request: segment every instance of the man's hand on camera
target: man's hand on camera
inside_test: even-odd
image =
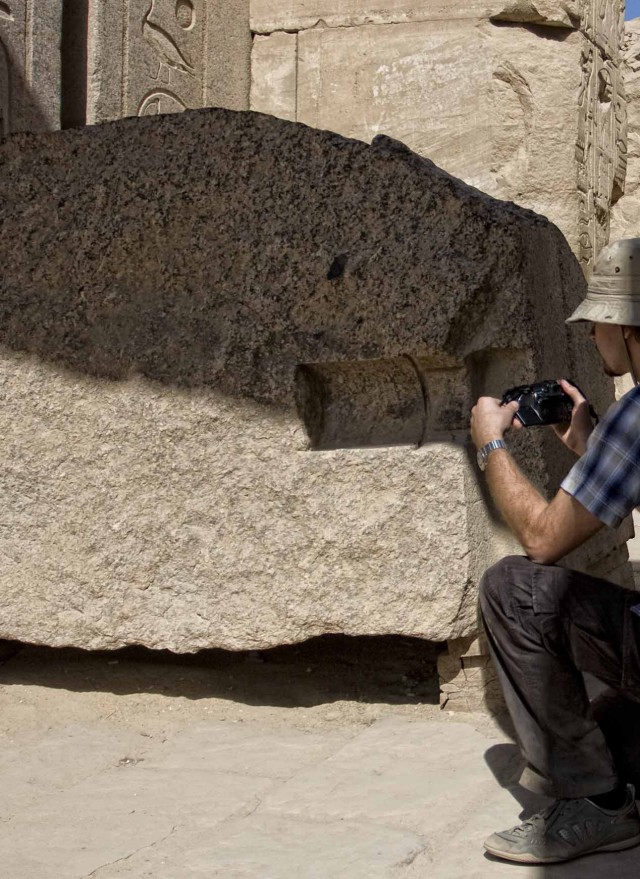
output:
[[[471,415],[471,431],[472,439],[477,449],[481,448],[489,442],[496,439],[502,439],[507,431],[512,427],[522,427],[518,422],[514,422],[515,415],[519,407],[516,401],[503,405],[499,399],[490,397],[481,397],[473,408]]]
[[[578,456],[583,455],[586,450],[587,441],[594,428],[590,414],[588,401],[574,385],[561,378],[559,382],[564,392],[571,398],[573,405],[571,423],[554,425],[553,428],[556,434],[566,446]]]

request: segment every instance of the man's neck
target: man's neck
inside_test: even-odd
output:
[[[629,360],[630,369],[630,373],[633,379],[635,385],[638,385],[640,378],[640,343],[633,333],[628,339],[625,339],[625,343]]]

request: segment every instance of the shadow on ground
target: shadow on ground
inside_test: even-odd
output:
[[[153,693],[190,699],[220,698],[252,705],[268,705],[276,707],[307,707],[344,700],[367,703],[412,704],[438,704],[439,694],[436,660],[440,646],[417,638],[396,637],[354,637],[327,635],[301,643],[260,651],[232,652],[214,649],[191,655],[182,655],[136,647],[107,652],[89,652],[71,648],[59,649],[22,645],[0,665],[0,685],[34,685],[82,692],[93,691],[117,694]]]

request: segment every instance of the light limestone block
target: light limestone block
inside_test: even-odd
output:
[[[493,713],[499,713],[505,710],[501,687],[494,667],[489,655],[489,649],[484,638],[467,638],[448,642],[447,650],[438,656],[437,665],[440,684],[440,693],[441,706],[449,711],[478,711],[489,710]]]
[[[98,122],[129,116],[155,115],[208,106],[225,106],[231,109],[248,109],[251,39],[248,20],[248,0],[235,0],[231,4],[211,3],[204,0],[121,0],[112,4],[92,3],[90,7],[88,74],[88,122]]]
[[[325,128],[367,141],[380,132],[392,134],[457,177],[497,196],[521,202],[535,191],[539,202],[573,202],[574,229],[563,229],[574,244],[577,237],[577,207],[575,145],[565,134],[570,126],[575,132],[576,94],[580,84],[581,35],[571,33],[563,42],[544,40],[524,29],[483,25],[467,21],[446,21],[333,30],[318,29],[299,34],[298,120],[319,128]],[[460,75],[460,58],[466,58],[465,75]],[[549,70],[555,71],[550,84]]]
[[[280,30],[300,31],[320,25],[330,27],[351,27],[367,24],[381,24],[462,19],[487,19],[492,17],[522,23],[544,24],[572,28],[579,24],[581,11],[577,0],[468,0],[464,2],[458,0],[390,0],[288,0],[251,0],[251,27],[255,33],[269,33]]]
[[[585,33],[568,31],[562,40],[544,39],[535,30],[472,20],[448,20],[334,29],[316,28],[298,34],[297,121],[369,142],[379,132],[390,134],[467,182],[498,197],[514,201],[540,211],[557,223],[586,267],[607,238],[610,206],[620,197],[624,184],[626,156],[626,125],[623,84],[614,57],[603,56],[597,44],[613,46],[615,27],[599,20],[593,43]],[[594,23],[585,19],[592,33]]]
[[[470,391],[498,394],[511,384],[551,375],[580,375],[601,412],[613,396],[586,335],[562,322],[584,295],[584,275],[560,233],[543,218],[469,188],[394,141],[380,137],[372,146],[260,114],[203,110],[176,117],[122,121],[33,139],[16,136],[0,147],[0,223],[13,234],[0,237],[1,428],[6,460],[1,502],[9,518],[0,536],[0,638],[95,648],[137,643],[185,652],[213,646],[235,649],[272,646],[330,632],[416,635],[438,642],[476,634],[476,586],[485,567],[515,545],[486,503],[467,438]],[[513,452],[542,491],[554,493],[571,460],[547,433],[521,432]],[[334,451],[311,451],[296,393],[299,366],[325,375],[330,393],[315,400],[331,417],[331,440]],[[385,448],[372,448],[376,410],[385,426]],[[593,564],[615,547],[615,536],[606,531]],[[350,430],[340,434],[340,411]]]
[[[582,15],[582,5],[581,0],[505,0],[497,5],[491,4],[489,15],[495,21],[506,21],[523,24],[533,24],[553,27],[568,28],[575,28],[580,24]]]
[[[266,113],[292,121],[296,121],[297,61],[297,35],[283,32],[266,37],[257,36],[254,41],[252,56],[252,80],[250,110]]]
[[[62,0],[45,0],[37,3],[33,0],[1,0],[0,5],[0,138],[12,132],[23,131],[38,132],[60,128],[61,76],[60,41],[62,17]]]

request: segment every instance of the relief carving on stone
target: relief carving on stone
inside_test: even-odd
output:
[[[191,76],[195,74],[195,67],[186,53],[186,47],[180,45],[181,41],[173,37],[171,33],[171,23],[161,12],[166,12],[160,5],[159,0],[152,0],[151,6],[145,15],[142,24],[142,33],[145,40],[153,49],[158,62],[158,68],[153,79],[171,84],[171,70],[181,71]],[[191,0],[178,0],[175,10],[176,23],[185,30],[191,29],[195,22],[195,12]]]
[[[583,31],[589,40],[595,44],[608,56],[617,60],[618,55],[624,39],[624,24],[625,0],[582,0],[583,6],[582,16],[583,22]]]
[[[173,113],[182,112],[188,108],[180,99],[177,95],[166,89],[155,89],[146,95],[141,104],[138,111],[138,116],[153,116],[168,113]]]
[[[204,0],[130,0],[127,31],[125,39],[127,49],[125,63],[125,107],[128,115],[156,115],[162,113],[183,112],[186,108],[203,106],[204,60],[207,6]]]
[[[579,236],[580,260],[585,268],[590,265],[601,248],[608,242],[610,208],[623,195],[627,160],[627,137],[626,104],[623,79],[619,67],[620,33],[624,31],[624,2],[607,0],[586,0],[583,11],[583,27],[588,40],[582,51],[582,75],[578,98],[579,112],[576,152],[579,207]]]

